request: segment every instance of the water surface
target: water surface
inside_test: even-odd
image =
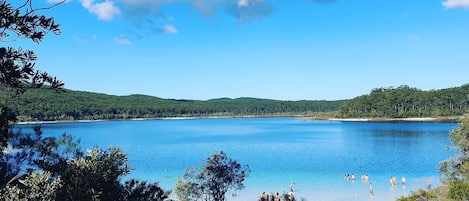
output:
[[[46,136],[57,136],[65,132],[81,138],[82,147],[98,146],[102,147],[117,146],[129,154],[130,165],[135,169],[129,177],[152,181],[159,181],[161,186],[166,189],[173,189],[177,176],[182,176],[186,168],[193,166],[199,167],[204,159],[214,152],[222,150],[242,164],[248,164],[252,172],[246,183],[246,189],[238,193],[238,196],[228,200],[255,200],[264,191],[268,193],[287,192],[291,182],[296,182],[295,193],[297,198],[303,197],[309,200],[326,200],[330,201],[351,200],[368,200],[368,182],[364,183],[360,181],[360,175],[366,173],[374,184],[375,192],[374,200],[392,200],[402,195],[407,195],[410,191],[425,187],[425,182],[431,177],[434,186],[438,185],[439,175],[437,170],[439,162],[451,156],[453,152],[445,150],[445,146],[450,144],[448,133],[458,124],[452,123],[432,123],[408,122],[398,123],[319,121],[308,121],[289,118],[217,118],[213,119],[184,119],[162,120],[86,122],[47,124],[42,125]],[[391,176],[407,177],[407,186],[390,187],[388,181]],[[343,175],[355,173],[357,181],[344,182]],[[33,125],[21,125],[21,127],[30,127]]]

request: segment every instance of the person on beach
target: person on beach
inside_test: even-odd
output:
[[[260,196],[259,201],[266,201],[266,196],[265,192],[262,192]]]
[[[403,175],[401,178],[401,182],[402,186],[405,186],[406,182],[406,179]]]
[[[428,190],[431,190],[432,182],[431,178],[428,178],[426,184]]]
[[[361,179],[362,177],[362,182],[367,183],[368,181],[368,175],[364,173],[363,172]]]
[[[295,197],[293,191],[290,191],[288,195],[289,195],[289,199],[290,201],[294,201],[295,199]]]
[[[277,191],[274,201],[281,201],[281,197],[279,193]]]
[[[372,183],[371,181],[369,185],[370,196],[371,198],[374,194],[374,191],[373,193],[374,188]]]
[[[352,173],[351,176],[352,181],[354,181],[356,179],[354,173]]]
[[[293,183],[290,184],[290,191],[293,192],[293,189],[295,185],[294,181]]]
[[[392,176],[389,181],[391,186],[393,186],[397,185],[397,180],[395,176]]]

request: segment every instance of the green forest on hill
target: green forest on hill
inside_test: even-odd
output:
[[[373,89],[370,94],[360,96],[344,102],[340,108],[340,114],[345,118],[357,118],[372,117],[395,118],[420,117],[457,116],[461,116],[469,111],[469,83],[460,87],[456,87],[444,89],[425,91],[404,85],[398,87],[380,88]]]
[[[4,88],[0,91],[0,98],[16,112],[20,121],[84,120],[90,120],[105,119],[110,120],[140,118],[187,117],[232,116],[313,116],[326,113],[327,117],[354,118],[395,118],[418,117],[460,116],[469,111],[469,85],[444,89],[425,91],[404,85],[399,87],[377,88],[372,90],[370,94],[359,96],[349,100],[338,100],[334,101],[318,100],[286,101],[251,98],[239,98],[235,99],[225,98],[213,99],[204,101],[198,100],[187,100],[165,99],[143,95],[137,95],[119,96],[88,92],[68,90],[64,90],[60,92],[44,89],[28,89],[22,96],[11,99],[11,93]]]
[[[283,101],[266,99],[246,98],[231,99],[227,98],[214,99],[205,101],[195,100],[183,100],[165,99],[143,95],[118,96],[87,92],[67,90],[60,92],[44,89],[28,89],[23,95],[10,101],[8,105],[18,114],[19,120],[24,121],[80,120],[113,119],[148,118],[181,117],[231,116],[244,116],[248,115],[271,116],[287,116],[300,115],[304,116],[316,112],[329,112],[338,110],[343,101]],[[4,100],[8,100],[8,94],[5,90],[1,90],[0,97]]]

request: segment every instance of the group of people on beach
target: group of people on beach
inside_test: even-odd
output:
[[[397,184],[397,180],[395,176],[392,176],[389,181],[391,186],[396,186]],[[402,186],[405,186],[406,182],[406,179],[403,175],[401,178],[401,182]]]
[[[277,192],[275,196],[273,193],[267,194],[265,192],[261,192],[263,193],[260,196],[259,201],[281,201],[281,197],[279,193]]]
[[[344,177],[344,181],[349,182],[350,180],[355,181],[356,179],[354,173],[350,174],[345,174]],[[397,180],[396,176],[392,176],[389,181],[389,182],[392,188],[393,187],[397,185]],[[373,197],[374,195],[374,187],[372,182],[369,182],[369,193],[370,197]],[[363,173],[361,176],[361,179],[363,183],[368,183],[369,179],[369,177],[367,174]],[[401,184],[404,188],[406,184],[406,179],[403,175],[401,178]]]
[[[356,178],[353,172],[350,176],[350,174],[345,174],[344,176],[344,180],[347,182],[351,180],[354,181],[356,180]],[[362,183],[363,182],[368,182],[369,178],[370,177],[366,174],[364,172],[361,176]]]
[[[273,193],[267,194],[264,192],[262,192],[259,198],[259,201],[281,201],[282,199],[281,195],[277,192],[275,196]],[[284,201],[295,201],[295,196],[293,192],[293,189],[295,185],[294,181],[293,183],[290,184],[290,190],[288,194],[284,194]]]

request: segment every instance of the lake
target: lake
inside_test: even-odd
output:
[[[428,179],[432,180],[433,187],[439,185],[439,177],[438,168],[439,162],[452,156],[455,152],[444,149],[450,144],[448,133],[458,125],[454,123],[409,122],[352,122],[300,120],[292,118],[209,118],[205,119],[173,119],[159,120],[82,122],[42,124],[44,136],[58,136],[66,132],[81,139],[81,144],[83,148],[118,146],[129,154],[130,166],[135,169],[128,177],[151,181],[158,181],[164,189],[171,190],[174,199],[174,186],[178,176],[182,176],[186,168],[193,166],[199,168],[204,160],[214,152],[222,150],[241,164],[249,164],[251,173],[246,182],[246,188],[237,193],[237,197],[228,196],[229,200],[243,201],[256,200],[261,193],[278,193],[288,192],[290,183],[295,182],[295,194],[297,198],[305,198],[310,201],[324,201],[375,200],[384,201],[393,200],[425,186]],[[367,174],[374,186],[375,196],[371,199],[368,194],[369,184],[360,180],[361,174]],[[408,184],[391,187],[388,180],[394,175],[400,180],[401,176],[405,176]],[[344,182],[344,175],[355,173],[357,181]],[[28,129],[34,125],[18,125],[17,127]]]

